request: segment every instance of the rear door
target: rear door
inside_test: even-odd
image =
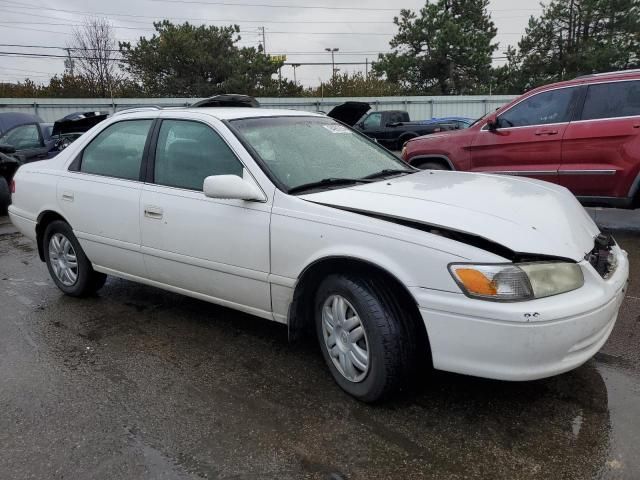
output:
[[[470,149],[471,171],[497,173],[530,177],[557,183],[562,153],[561,142],[569,121],[579,97],[579,88],[571,86],[541,92],[526,98],[498,115],[497,120],[497,129],[491,131],[486,124],[477,134]]]
[[[591,84],[586,87],[586,94],[582,111],[577,120],[569,124],[564,137],[562,153],[562,163],[559,173],[559,182],[578,196],[599,197],[626,197],[632,183],[638,174],[640,167],[640,80],[617,81]]]
[[[71,165],[67,174],[59,179],[57,190],[58,204],[64,217],[68,220],[87,255],[95,265],[134,276],[145,277],[146,273],[140,247],[139,205],[142,186],[141,173],[144,169],[143,160],[147,151],[153,119],[121,120],[110,125],[93,138]]]

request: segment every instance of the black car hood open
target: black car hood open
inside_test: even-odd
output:
[[[354,126],[359,119],[371,108],[370,104],[365,102],[349,101],[335,107],[326,115],[350,126]]]
[[[242,107],[259,108],[260,106],[259,102],[253,97],[247,95],[235,94],[220,94],[194,103],[190,106],[195,108],[204,107]]]
[[[53,136],[71,133],[82,133],[87,131],[108,117],[109,113],[107,112],[76,112],[66,116],[61,119],[57,120],[54,124],[51,135]]]

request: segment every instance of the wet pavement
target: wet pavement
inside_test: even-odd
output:
[[[333,382],[314,344],[288,345],[285,327],[193,299],[112,278],[95,298],[81,300],[63,296],[52,283],[31,242],[18,234],[0,217],[0,479],[423,479],[503,478],[508,479],[640,479],[640,267],[640,235],[620,234],[616,238],[630,252],[633,272],[629,292],[610,340],[595,358],[573,372],[545,380],[521,383],[500,382],[437,372],[417,382],[416,388],[385,404],[370,407],[346,396]]]

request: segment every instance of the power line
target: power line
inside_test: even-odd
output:
[[[259,20],[237,19],[204,19],[200,17],[187,17],[165,16],[177,20],[181,20],[201,22],[233,23],[300,24],[391,24],[392,22],[388,20],[384,21],[364,20],[312,20],[308,21],[302,20],[273,20],[265,19]],[[154,15],[140,15],[109,12],[75,10],[55,8],[31,4],[24,4],[8,0],[0,0],[0,3],[11,4],[22,9],[29,9],[53,11],[72,14],[89,15],[103,15],[111,17],[140,18],[159,20],[162,16]],[[495,11],[537,11],[537,9],[504,9]],[[522,16],[500,17],[492,17],[493,19],[497,20],[504,19],[519,18]],[[4,10],[8,12],[23,15],[30,15],[25,13],[17,12],[13,10]],[[131,23],[135,23],[146,24],[146,22],[127,21]]]
[[[242,7],[253,7],[276,8],[303,9],[336,10],[378,11],[388,11],[399,12],[401,7],[391,8],[384,8],[364,7],[360,6],[356,7],[334,6],[318,6],[283,4],[277,5],[272,4],[250,3],[211,2],[196,0],[149,0],[153,2],[172,3],[205,4],[206,5],[216,5]]]
[[[291,31],[271,31],[267,30],[266,33],[271,34],[280,34],[287,35],[291,34],[298,35],[353,35],[376,36],[393,36],[397,34],[393,33],[373,32],[325,32]],[[19,28],[17,27],[11,27],[6,25],[20,25],[24,24],[29,25],[68,26],[75,27],[83,27],[82,24],[65,23],[39,22],[5,21],[0,21],[0,27],[9,28]],[[155,28],[132,27],[120,26],[113,26],[114,29],[121,29],[141,31],[151,31],[156,32]],[[250,34],[259,35],[259,32],[240,30],[239,33],[244,34]],[[65,33],[63,32],[53,32],[56,33]]]

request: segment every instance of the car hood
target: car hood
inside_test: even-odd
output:
[[[51,135],[54,136],[72,133],[82,133],[87,131],[107,118],[109,114],[108,112],[75,112],[64,117],[56,121],[53,125]]]
[[[301,196],[304,200],[388,219],[412,222],[432,227],[438,227],[484,239],[507,248],[518,254],[560,257],[580,261],[593,249],[599,230],[587,213],[567,189],[538,180],[493,175],[440,171],[424,171],[384,181],[309,194]]]
[[[371,109],[370,104],[365,102],[349,101],[335,107],[326,115],[350,126],[354,126],[359,119],[367,112]]]

